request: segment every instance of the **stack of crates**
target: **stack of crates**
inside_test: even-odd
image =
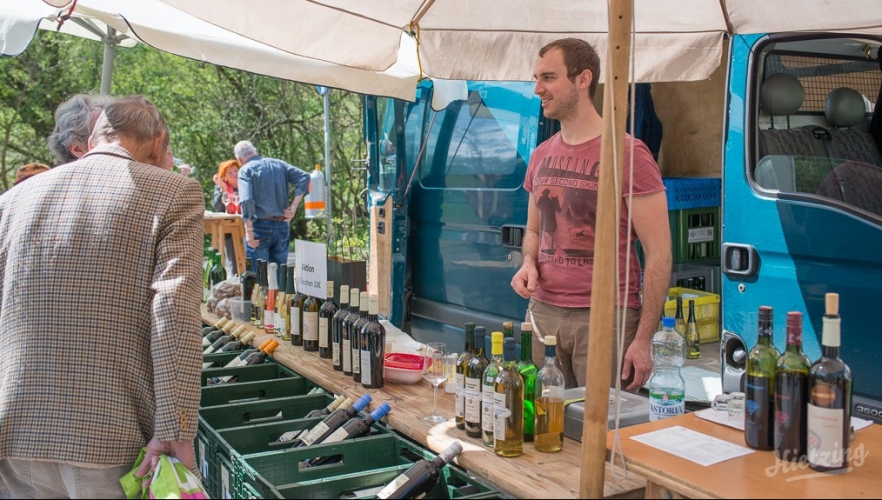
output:
[[[666,191],[673,248],[673,260],[675,264],[706,262],[718,262],[720,258],[721,240],[720,200],[721,196],[721,180],[714,178],[663,178]]]

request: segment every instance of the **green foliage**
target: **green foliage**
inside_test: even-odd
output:
[[[169,126],[173,154],[194,167],[193,177],[202,184],[209,209],[214,186],[212,179],[220,162],[232,158],[235,142],[250,139],[264,156],[279,158],[310,172],[315,164],[324,164],[324,123],[322,98],[313,86],[267,77],[178,57],[140,44],[132,49],[116,48],[112,85],[112,95],[143,94],[153,101],[162,112]],[[72,94],[99,90],[103,50],[101,43],[41,30],[28,49],[18,57],[0,59],[0,186],[8,190],[19,165],[34,161],[53,164],[45,141],[54,126],[53,112],[57,105]],[[332,89],[331,94],[331,118],[332,206],[338,219],[347,221],[347,234],[354,240],[364,242],[367,232],[365,200],[360,194],[365,186],[364,172],[351,169],[350,159],[366,157],[362,131],[362,103],[360,95]],[[308,221],[300,208],[292,224],[293,237],[321,241],[328,240],[323,221]]]

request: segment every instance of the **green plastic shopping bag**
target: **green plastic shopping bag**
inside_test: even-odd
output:
[[[157,465],[144,477],[137,477],[135,473],[143,461],[146,451],[146,447],[141,449],[138,457],[132,469],[119,480],[128,499],[208,499],[198,478],[193,474],[177,459],[164,455],[160,455]],[[148,477],[152,478],[150,484],[145,488],[142,482]]]

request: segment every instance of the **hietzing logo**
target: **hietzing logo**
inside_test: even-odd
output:
[[[857,413],[875,418],[882,418],[882,409],[868,405],[860,404],[855,405],[855,410]]]

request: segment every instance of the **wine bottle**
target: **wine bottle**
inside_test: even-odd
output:
[[[350,419],[328,436],[313,444],[329,444],[368,435],[374,423],[383,418],[391,409],[390,405],[385,402],[364,418],[354,418]],[[312,467],[332,463],[335,459],[331,457],[315,457],[306,461],[307,466]]]
[[[244,361],[240,366],[244,366],[258,364],[265,362],[266,358],[272,354],[275,349],[279,346],[279,342],[277,340],[273,339],[267,346],[255,353],[251,353]]]
[[[745,443],[752,448],[762,450],[773,450],[774,384],[775,365],[780,354],[772,343],[773,321],[773,312],[771,307],[762,305],[759,309],[758,328],[758,343],[748,352],[745,386]]]
[[[252,269],[252,259],[246,256],[245,264],[245,268],[240,278],[242,307],[246,301],[251,301],[254,288],[255,288],[257,280],[257,274]],[[249,312],[249,316],[253,325],[254,319],[253,307]]]
[[[520,354],[515,369],[522,377],[524,386],[523,431],[523,442],[532,442],[534,437],[534,400],[535,382],[538,371],[537,367],[532,360],[532,327],[531,323],[525,322],[521,324],[521,345]]]
[[[308,296],[303,305],[302,316],[302,329],[301,333],[303,340],[303,345],[304,351],[314,352],[319,350],[318,339],[319,341],[319,313],[321,306],[321,301],[316,297]]]
[[[352,400],[345,396],[341,395],[324,408],[312,410],[303,417],[305,419],[322,417],[327,415],[339,408],[345,409],[352,405]],[[303,433],[308,432],[305,428],[300,430],[289,431],[282,434],[277,440],[277,442],[286,442],[294,440]]]
[[[295,279],[294,275],[295,271],[294,266],[289,266],[286,271],[286,276],[285,301],[282,305],[282,309],[284,312],[284,331],[281,335],[281,340],[284,342],[291,342],[292,323],[291,304],[295,294]]]
[[[214,263],[214,258],[217,251],[214,247],[209,247],[208,250],[206,263],[203,269],[203,302],[207,302],[211,294],[210,277],[210,273]]]
[[[465,376],[467,367],[474,355],[475,331],[476,324],[473,322],[466,322],[464,326],[465,338],[465,342],[464,349],[457,359],[455,383],[455,420],[457,429],[465,430]]]
[[[361,291],[359,294],[359,318],[352,324],[350,332],[350,338],[352,366],[352,376],[354,381],[361,382],[361,368],[360,363],[361,359],[360,344],[361,346],[360,334],[361,330],[367,322],[367,316],[369,304],[367,291]]]
[[[220,337],[204,350],[203,355],[213,354],[219,352],[221,348],[231,341],[238,339],[238,337],[246,331],[245,325],[238,325],[228,334]]]
[[[277,277],[277,263],[268,263],[268,283],[264,308],[264,313],[263,322],[265,333],[275,335],[275,305],[278,288]]]
[[[222,336],[230,334],[232,330],[236,327],[236,322],[230,321],[226,323],[221,329],[212,331],[207,335],[203,337],[202,342],[203,349],[208,348],[211,344],[217,340]]]
[[[204,327],[202,330],[202,336],[204,337],[216,330],[221,330],[226,323],[230,321],[226,317],[222,317],[215,322],[213,326]]]
[[[494,426],[495,422],[494,411],[494,395],[496,387],[496,378],[503,369],[503,345],[504,333],[496,331],[491,334],[491,359],[482,376],[482,440],[485,446],[490,447],[494,447]]]
[[[223,267],[222,256],[219,252],[214,256],[214,264],[211,269],[210,274],[210,290],[212,294],[216,286],[227,279],[227,274],[225,268]]]
[[[537,451],[549,453],[562,451],[565,416],[564,401],[565,379],[561,371],[556,365],[556,336],[545,336],[545,362],[542,369],[537,373],[535,385],[535,409],[534,444]]]
[[[241,351],[245,345],[246,347],[254,337],[254,333],[248,332],[242,335],[237,339],[228,343],[222,347],[220,352],[224,353],[231,352]],[[213,362],[203,362],[203,369],[208,369],[215,363]]]
[[[367,322],[362,328],[359,336],[360,346],[360,366],[362,386],[366,388],[382,388],[384,384],[384,361],[386,333],[384,326],[380,323],[378,314],[379,304],[378,296],[370,295],[368,302]]]
[[[464,391],[465,395],[464,408],[465,427],[466,433],[469,437],[482,438],[482,420],[483,416],[482,389],[482,381],[483,373],[489,363],[484,354],[485,338],[485,326],[476,326],[474,331],[475,339],[475,354],[469,362],[466,368],[465,374]]]
[[[268,272],[267,261],[259,258],[258,263],[258,285],[255,292],[255,299],[253,299],[253,304],[255,307],[255,311],[256,319],[255,326],[259,328],[263,328],[264,322],[264,311],[268,288]]]
[[[509,457],[515,457],[523,454],[524,434],[524,395],[525,385],[523,379],[517,370],[517,358],[515,354],[515,338],[505,338],[504,343],[504,364],[495,380],[493,418],[494,451],[498,456]]]
[[[686,324],[684,320],[683,309],[683,304],[682,297],[677,297],[676,302],[675,323],[674,330],[678,332],[685,340],[686,336]]]
[[[689,308],[689,312],[685,338],[687,346],[687,359],[698,359],[700,356],[700,338],[697,327],[696,321],[694,300],[689,300],[688,304]]]
[[[808,402],[808,381],[810,361],[802,351],[802,314],[798,312],[788,312],[786,328],[786,350],[777,360],[775,371],[774,398],[774,442],[775,454],[779,459],[802,462],[805,458],[806,448],[806,406]]]
[[[458,441],[453,443],[444,451],[435,458],[431,460],[424,459],[417,462],[387,485],[375,496],[379,499],[403,499],[420,498],[434,487],[439,480],[442,469],[456,457],[462,450],[462,445]]]
[[[319,311],[319,323],[318,327],[319,333],[319,357],[325,359],[331,359],[333,353],[331,343],[331,338],[332,324],[334,316],[337,312],[338,308],[333,296],[334,290],[334,281],[328,280],[327,285],[326,298]]]
[[[276,337],[283,339],[287,335],[286,328],[287,328],[286,319],[289,309],[288,298],[286,293],[287,287],[287,280],[288,276],[286,264],[281,264],[279,268],[279,277],[278,290],[276,294],[274,322],[274,332]]]
[[[823,318],[822,343],[822,357],[812,365],[809,372],[807,418],[807,452],[808,462],[811,468],[821,472],[836,471],[848,468],[852,404],[852,376],[850,367],[840,359],[841,320],[839,314],[839,295],[835,293],[827,293],[825,297],[825,314]]]
[[[350,295],[349,312],[345,317],[343,321],[341,336],[341,347],[342,369],[344,375],[352,376],[352,356],[351,339],[350,337],[352,326],[359,318],[359,288],[350,288]]]
[[[291,344],[297,346],[303,346],[303,307],[308,297],[301,291],[301,287],[296,282],[295,276],[295,293],[291,300],[289,309],[291,325]]]
[[[372,399],[369,394],[365,394],[358,400],[353,403],[351,407],[342,410],[338,408],[315,426],[305,435],[294,441],[293,448],[309,446],[324,439],[356,415],[370,403]]]
[[[343,371],[343,364],[341,352],[341,346],[345,319],[349,313],[349,285],[340,285],[339,296],[340,303],[338,311],[333,315],[331,343],[332,347],[332,366],[335,371]]]
[[[503,338],[514,338],[514,327],[513,322],[509,321],[505,321],[507,322],[503,322],[502,327]]]
[[[252,356],[257,355],[272,347],[274,340],[268,339],[256,349],[248,349],[225,365],[224,368],[233,368],[249,365],[248,361]],[[220,384],[235,381],[238,377],[235,375],[225,375],[227,376],[214,377],[210,379],[206,379],[209,385]]]

